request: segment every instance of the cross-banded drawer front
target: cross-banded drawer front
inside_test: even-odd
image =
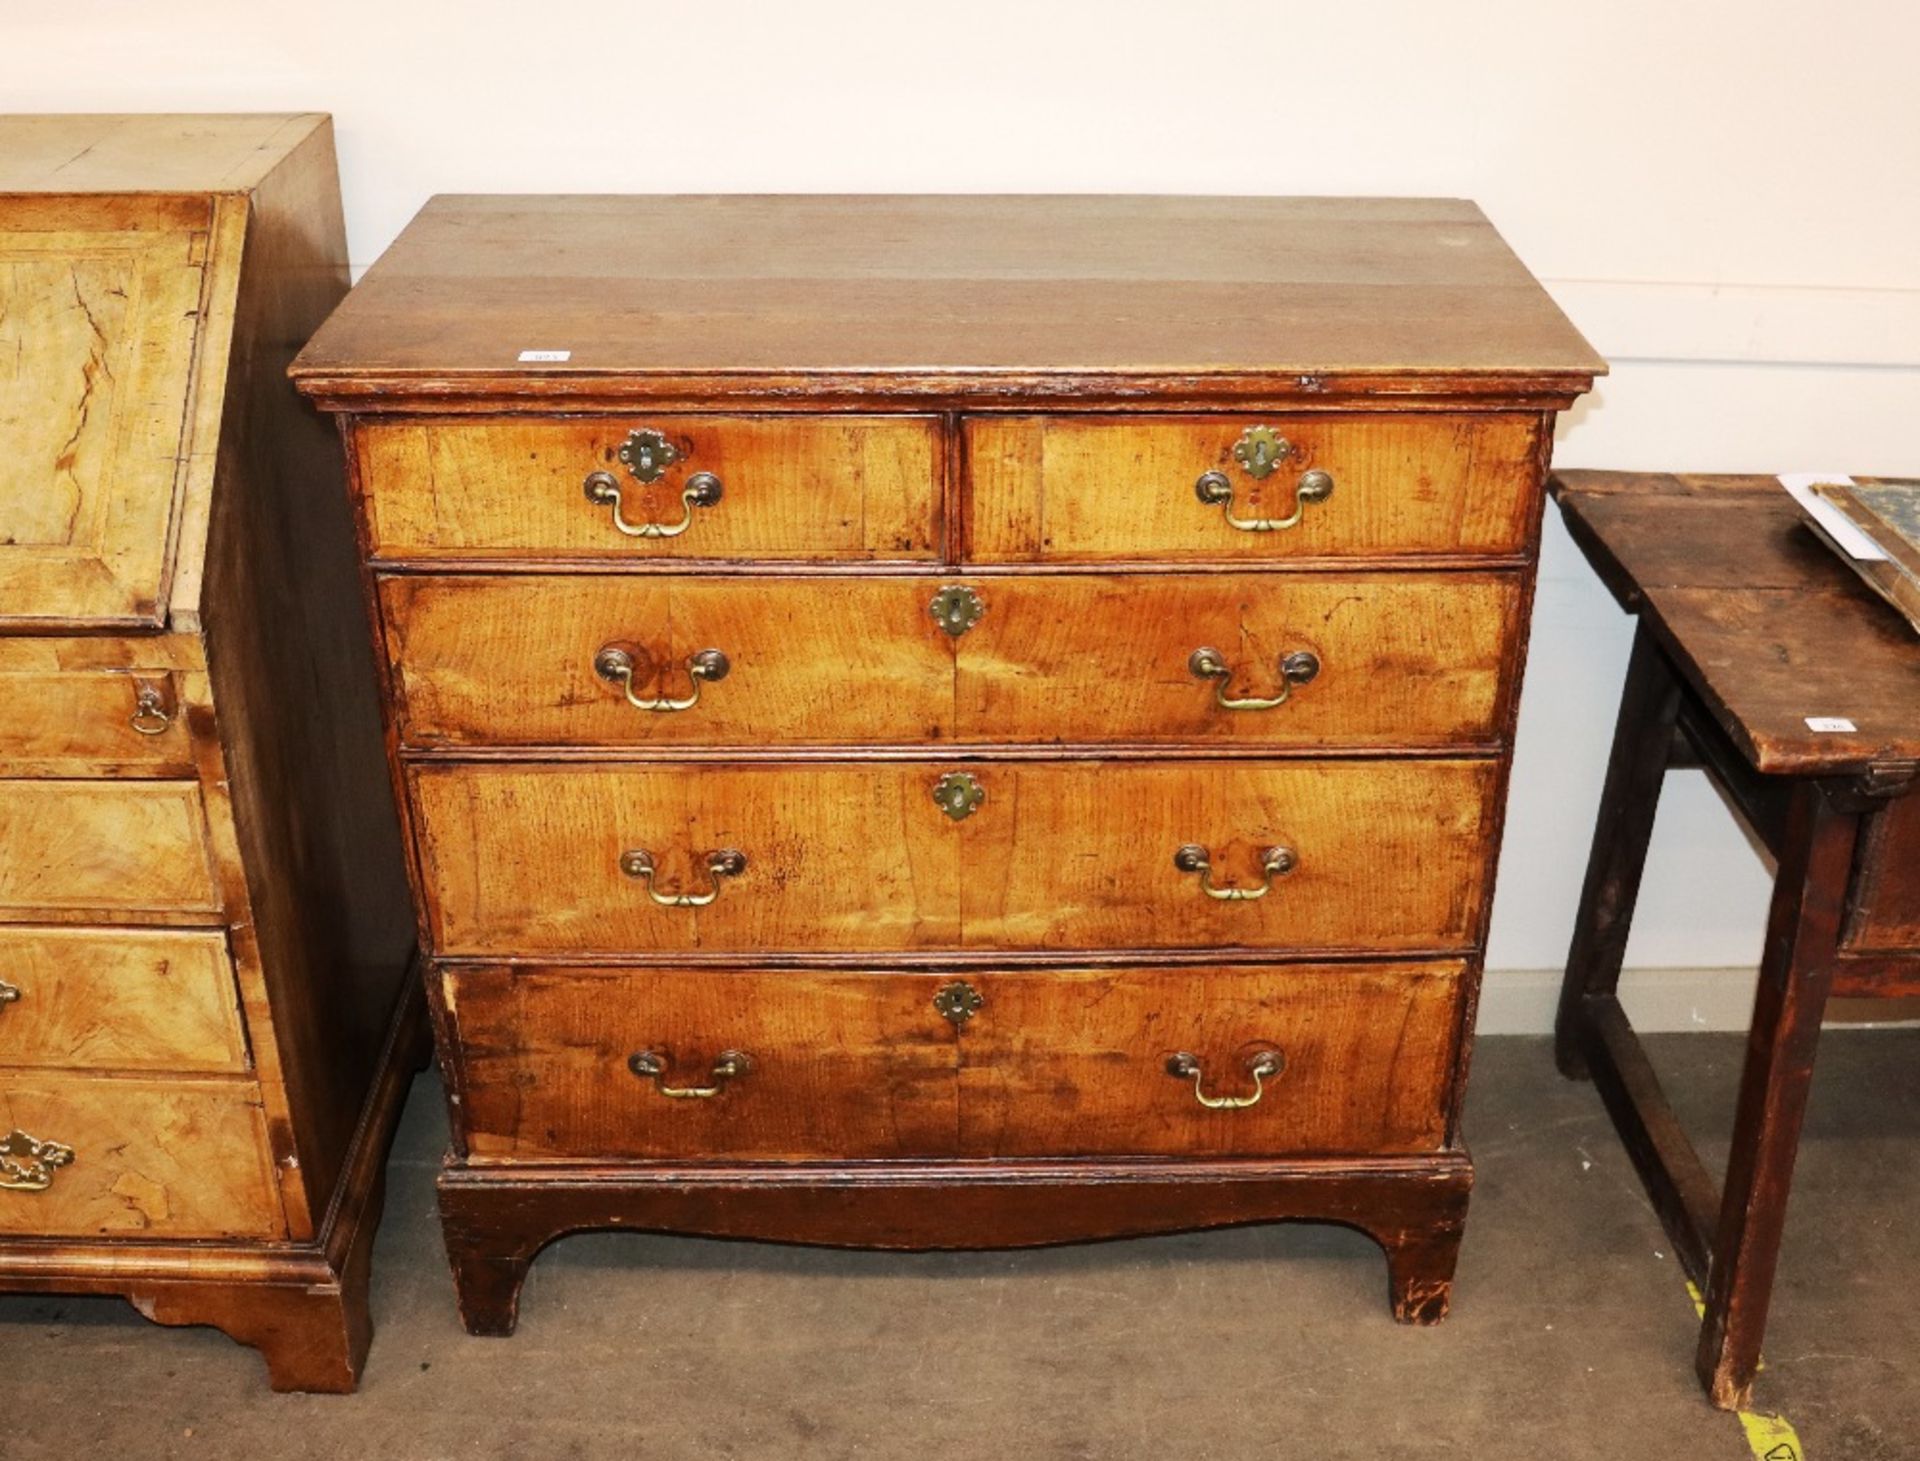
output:
[[[934,578],[884,575],[847,580],[757,575],[749,579],[670,575],[388,576],[380,590],[409,743],[420,747],[831,744],[1173,742],[1332,747],[1492,745],[1501,725],[1503,674],[1518,626],[1519,580],[1506,574],[1298,573],[1028,576],[976,574]]]
[[[247,1068],[246,1048],[225,934],[202,931],[0,927],[0,1066],[81,1067],[98,1070],[171,1070],[239,1073]]]
[[[564,557],[639,563],[709,558],[893,560],[931,559],[938,550],[942,448],[937,421],[924,417],[796,416],[784,417],[652,416],[366,422],[358,427],[358,476],[374,554],[393,559]]]
[[[1141,762],[612,765],[415,765],[411,777],[436,946],[441,955],[612,955],[681,951],[1180,948],[1419,951],[1466,947],[1479,924],[1497,764],[1473,761]]]
[[[1061,970],[965,974],[698,972],[671,970],[456,967],[441,973],[445,1006],[460,1043],[459,1094],[472,1160],[785,1160],[960,1156],[1259,1155],[1429,1151],[1441,1146],[1459,1021],[1460,964],[1268,968]]]
[[[170,670],[106,670],[0,672],[0,694],[14,711],[0,722],[0,771],[23,775],[68,776],[193,776],[192,747],[179,701],[178,679]]]
[[[182,912],[215,913],[221,906],[208,848],[205,812],[196,782],[104,782],[0,780],[0,918],[28,916],[35,910],[97,910],[106,915]]]
[[[153,1238],[277,1237],[284,1232],[258,1089],[250,1083],[202,1078],[105,1078],[0,1072],[0,1232],[47,1236]]]
[[[1348,556],[1516,555],[1525,551],[1539,507],[1539,416],[1532,414],[1331,413],[1269,417],[975,417],[964,424],[969,475],[969,556],[979,562],[1153,560],[1273,561]]]

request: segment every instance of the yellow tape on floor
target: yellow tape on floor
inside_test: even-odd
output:
[[[1736,1414],[1752,1456],[1758,1461],[1808,1461],[1807,1454],[1793,1426],[1784,1417],[1739,1410]],[[1704,1299],[1693,1282],[1688,1280],[1686,1287],[1698,1318],[1704,1318],[1705,1310]],[[1765,1369],[1763,1360],[1757,1368]]]

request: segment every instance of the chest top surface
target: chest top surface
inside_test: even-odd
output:
[[[1606,368],[1472,202],[1449,200],[1074,196],[729,196],[439,197],[431,200],[303,352],[293,372],[310,393],[337,400],[405,395],[484,396],[491,392],[776,395],[840,384],[867,398],[975,400],[1002,395],[1136,399],[1175,387],[1204,392],[1212,382],[1267,396],[1353,391],[1570,398]]]
[[[1569,471],[1556,474],[1552,487],[1572,534],[1617,599],[1653,626],[1677,664],[1758,771],[1792,775],[1840,775],[1879,770],[1895,774],[1920,758],[1920,639],[1803,525],[1798,509],[1773,477],[1676,475]],[[1809,719],[1853,724],[1853,730],[1817,730]]]

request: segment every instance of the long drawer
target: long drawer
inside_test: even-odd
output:
[[[279,1236],[283,1230],[258,1091],[251,1083],[176,1076],[162,1079],[78,1077],[0,1071],[0,1233],[30,1233],[38,1236],[207,1238]]]
[[[1479,926],[1498,766],[1490,760],[1388,761],[1026,763],[414,764],[410,776],[434,946],[441,955],[612,955],[682,951],[1175,948],[1244,947],[1283,950],[1435,951],[1469,946]]]
[[[640,562],[711,558],[917,560],[934,558],[940,541],[942,439],[936,418],[910,416],[649,417],[366,421],[357,428],[358,472],[370,545],[378,557],[426,560],[465,557],[578,557]]]
[[[1247,1156],[1434,1151],[1444,1140],[1464,976],[1459,963],[969,973],[966,978],[888,973],[693,973],[671,970],[457,967],[441,972],[445,1004],[458,1037],[460,1119],[471,1160],[768,1160],[1135,1155]]]
[[[205,813],[198,784],[188,781],[68,781],[0,780],[0,920],[30,917],[37,912],[88,910],[106,915],[184,912],[216,913],[221,905],[208,845]]]
[[[0,1066],[79,1067],[101,1070],[161,1070],[241,1073],[247,1068],[247,1053],[225,934],[203,931],[0,927]]]
[[[827,744],[1185,742],[1339,749],[1492,744],[1504,720],[1503,679],[1520,626],[1520,580],[1506,574],[1245,573],[1225,574],[821,578],[592,575],[387,576],[379,587],[407,743],[417,747]]]
[[[1539,509],[1541,419],[1535,413],[1327,413],[1276,417],[1122,417],[1022,416],[970,418],[964,428],[969,477],[968,554],[975,561],[1198,559],[1257,561],[1362,555],[1518,554],[1526,550]]]

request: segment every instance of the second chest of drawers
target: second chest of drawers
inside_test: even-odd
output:
[[[440,1198],[465,1317],[477,1332],[510,1330],[527,1262],[555,1234],[609,1225],[884,1247],[990,1247],[1303,1216],[1354,1223],[1386,1245],[1401,1318],[1443,1314],[1471,1171],[1456,1128],[1506,775],[1552,415],[1599,366],[1470,205],[1139,200],[464,200],[431,204],[295,366],[302,386],[343,417],[386,673],[389,726],[455,1131]],[[1209,214],[1193,236],[1174,227],[1183,205]],[[709,251],[702,223],[736,241]]]

